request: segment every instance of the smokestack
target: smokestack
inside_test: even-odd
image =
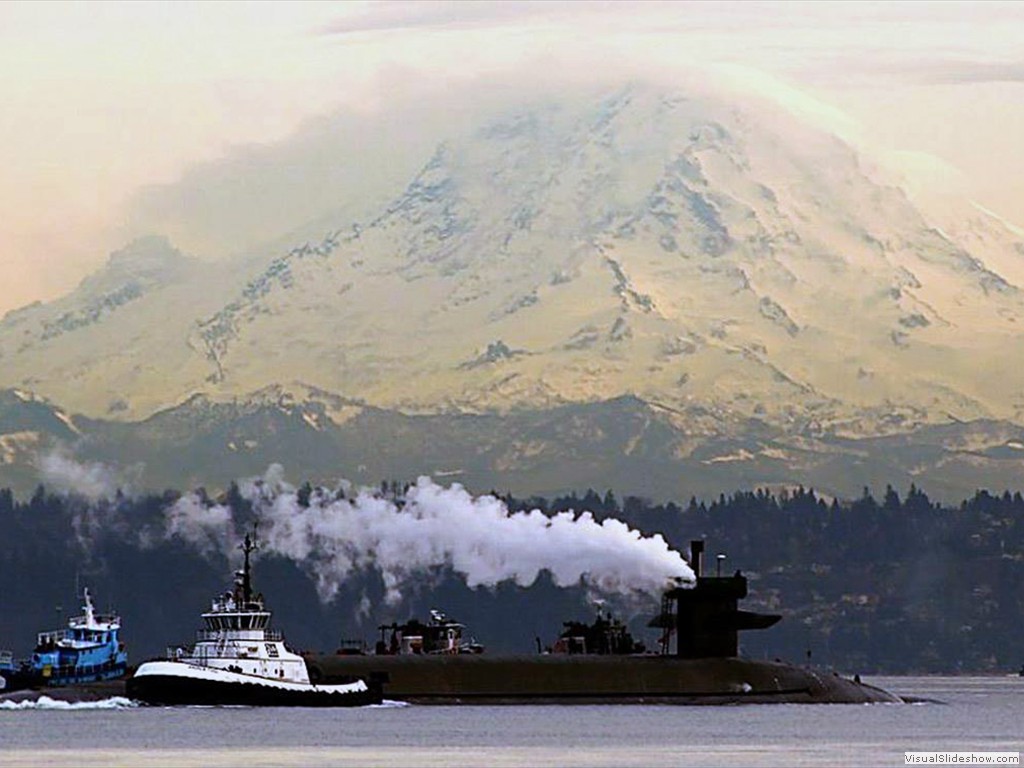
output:
[[[702,557],[704,550],[704,540],[691,540],[691,552],[690,563],[691,569],[696,577],[701,579],[702,575]]]

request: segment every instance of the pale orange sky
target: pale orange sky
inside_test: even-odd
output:
[[[849,129],[846,138],[895,163],[945,168],[944,178],[1012,222],[1024,219],[1024,4],[946,3],[517,3],[182,3],[6,3],[0,4],[0,294],[0,312],[66,292],[121,244],[137,224],[127,218],[133,196],[146,185],[172,182],[198,163],[215,160],[239,145],[279,141],[311,118],[341,109],[387,108],[391,92],[380,85],[400,75],[412,84],[470,80],[484,72],[523,71],[540,59],[588,74],[627,69],[663,76],[698,61],[734,66],[795,103],[803,97]]]

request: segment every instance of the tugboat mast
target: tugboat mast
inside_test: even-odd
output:
[[[241,586],[242,590],[242,606],[247,607],[253,600],[251,581],[251,575],[250,554],[258,549],[255,539],[256,529],[254,525],[252,538],[247,532],[243,542],[239,547],[244,552],[244,566],[242,576],[242,582]]]

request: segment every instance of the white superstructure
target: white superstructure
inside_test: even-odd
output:
[[[66,629],[53,630],[37,634],[37,649],[49,647],[74,650],[85,650],[108,644],[115,640],[121,625],[121,617],[115,614],[97,614],[94,607],[88,587],[83,590],[84,603],[82,615],[70,618]]]
[[[310,682],[306,665],[302,657],[288,650],[280,633],[269,628],[271,613],[265,606],[262,594],[253,594],[250,575],[250,554],[256,547],[248,535],[242,545],[245,558],[243,570],[236,572],[233,589],[212,600],[210,610],[202,614],[204,627],[198,631],[195,644],[189,648],[171,648],[168,655],[171,660],[197,667],[210,668],[280,681],[306,684]]]
[[[381,702],[380,685],[371,687],[362,679],[349,678],[325,685],[312,682],[304,659],[287,648],[280,634],[269,628],[271,613],[265,606],[262,595],[252,591],[250,555],[256,548],[253,538],[247,534],[243,543],[244,567],[235,574],[233,588],[213,600],[209,611],[202,614],[204,627],[198,631],[196,642],[190,647],[169,649],[168,659],[143,663],[127,682],[128,695],[146,703],[167,705],[182,704],[300,706],[361,706]]]

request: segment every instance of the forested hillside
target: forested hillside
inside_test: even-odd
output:
[[[719,553],[724,553],[723,573],[741,569],[750,579],[749,607],[783,613],[783,623],[768,631],[744,636],[745,654],[803,660],[852,672],[903,672],[1014,671],[1024,660],[1018,631],[1024,612],[1024,499],[1019,492],[994,495],[982,491],[954,508],[933,504],[924,492],[912,487],[903,499],[891,487],[877,501],[868,490],[852,504],[826,500],[809,490],[743,492],[713,500],[663,504],[591,491],[555,499],[504,499],[511,510],[591,510],[598,519],[615,516],[648,534],[658,532],[682,552],[691,538],[707,539],[712,571]],[[122,613],[134,661],[160,653],[166,644],[188,640],[210,598],[227,586],[232,565],[215,549],[206,551],[167,533],[167,511],[181,495],[175,492],[92,503],[40,489],[30,498],[20,501],[8,490],[0,490],[0,645],[25,655],[37,633],[77,612],[74,587],[88,585],[103,609],[110,603]],[[371,569],[361,571],[326,605],[318,599],[315,584],[301,564],[268,555],[257,561],[256,580],[293,646],[329,651],[343,638],[375,639],[376,625],[439,608],[464,621],[491,652],[533,652],[536,636],[549,643],[566,619],[590,617],[596,609],[583,586],[561,589],[543,576],[530,589],[504,584],[495,589],[469,589],[443,564],[421,575],[400,604],[386,605],[381,577]],[[648,605],[608,602],[605,607],[629,615],[634,629],[653,645],[654,631],[643,626],[656,605],[654,595]],[[246,502],[233,486],[219,501],[231,504],[240,522],[246,520]],[[402,484],[386,484],[384,494],[401,495]]]

